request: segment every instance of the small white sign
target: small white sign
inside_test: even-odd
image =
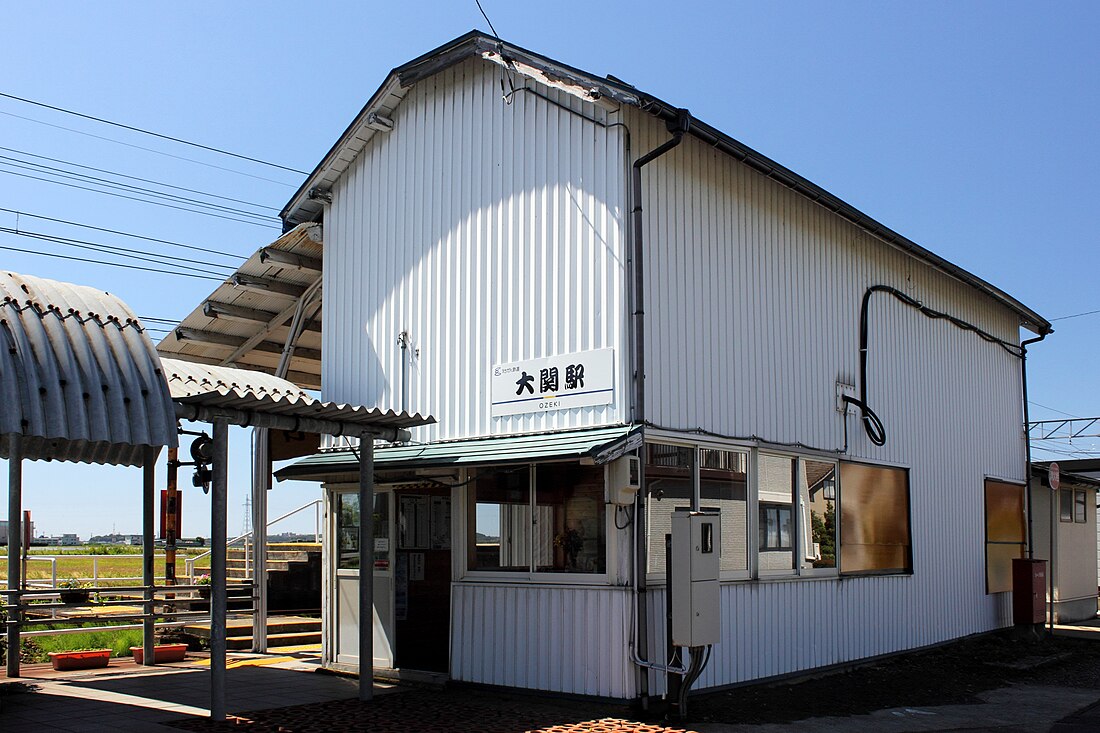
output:
[[[563,410],[572,408],[610,404],[614,401],[614,348],[560,355],[494,366],[491,372],[491,416],[495,417],[520,414]]]

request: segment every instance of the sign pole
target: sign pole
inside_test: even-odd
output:
[[[1050,502],[1051,509],[1050,514],[1051,521],[1050,534],[1050,565],[1048,569],[1049,589],[1049,633],[1053,637],[1055,618],[1055,557],[1056,545],[1055,536],[1058,525],[1055,516],[1055,512],[1060,510],[1059,502],[1060,476],[1060,465],[1056,462],[1052,462],[1048,468],[1048,481],[1052,490]]]

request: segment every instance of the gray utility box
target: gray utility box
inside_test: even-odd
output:
[[[696,512],[678,508],[672,515],[672,571],[671,575],[672,621],[672,642],[674,646],[691,647],[714,644],[720,641],[721,634],[719,588],[719,573],[721,545],[721,526],[719,512],[711,508]]]

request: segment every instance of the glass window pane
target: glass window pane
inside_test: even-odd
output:
[[[1058,491],[1059,497],[1060,512],[1059,517],[1061,522],[1073,522],[1073,491],[1066,489],[1062,489]]]
[[[360,522],[359,497],[357,493],[342,493],[336,495],[337,507],[338,569],[359,569],[359,542]],[[374,498],[375,509],[373,517],[374,570],[389,570],[389,548],[389,505],[390,493],[375,493]]]
[[[471,486],[469,521],[469,569],[476,570],[529,572],[531,563],[530,545],[532,524],[530,502],[529,467],[516,470],[484,472],[478,476]]]
[[[1086,492],[1082,490],[1076,490],[1074,493],[1075,500],[1074,511],[1074,521],[1078,523],[1082,523],[1086,522]]]
[[[671,532],[671,517],[674,509],[690,507],[693,490],[692,468],[694,457],[694,449],[690,447],[655,444],[646,444],[645,484],[647,497],[646,506],[648,572],[665,572],[665,535]]]
[[[761,534],[759,561],[761,572],[795,569],[793,502],[795,483],[795,458],[760,453],[758,459],[758,497],[760,510]]]
[[[800,462],[799,470],[799,482],[802,506],[802,515],[804,539],[802,568],[836,568],[836,515],[835,510],[836,488],[836,467],[833,463],[807,459]]]
[[[534,565],[537,572],[601,573],[606,572],[606,538],[604,472],[603,466],[583,466],[576,464],[545,464],[536,467],[536,511],[533,538]]]
[[[910,545],[908,473],[902,469],[843,462],[841,466],[840,499],[840,569],[842,573],[877,572],[903,572],[912,570]]]
[[[986,567],[987,593],[1012,591],[1012,559],[1024,557],[1026,548],[1025,489],[1023,485],[985,480],[986,541]]]
[[[720,570],[748,570],[747,483],[748,454],[744,452],[702,448],[699,452],[701,508],[718,508],[721,519],[721,547]]]

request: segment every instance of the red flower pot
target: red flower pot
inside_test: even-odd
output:
[[[54,670],[59,671],[68,671],[108,667],[111,654],[111,649],[92,650],[63,652],[52,652],[48,654]]]
[[[187,644],[159,644],[154,646],[154,663],[166,663],[183,661],[186,655],[187,649]],[[135,664],[143,664],[144,658],[144,649],[139,645],[130,647],[134,660]]]

